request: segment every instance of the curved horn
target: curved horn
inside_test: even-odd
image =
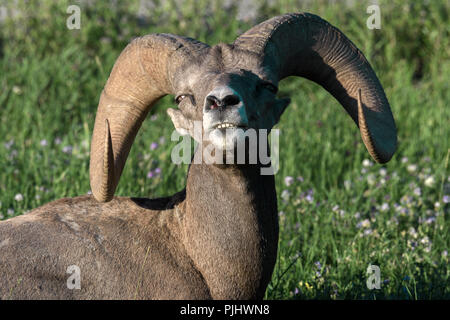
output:
[[[395,152],[397,143],[396,126],[384,91],[375,73],[362,53],[342,32],[319,17],[308,13],[296,13],[276,17],[266,21],[254,27],[236,39],[234,45],[260,55],[263,66],[267,68],[276,81],[292,75],[304,77],[319,84],[332,94],[342,105],[360,128],[360,132],[367,149],[375,161],[382,163],[389,161]]]
[[[141,125],[153,104],[165,95],[174,93],[173,81],[182,66],[208,46],[193,39],[166,34],[154,34],[135,39],[122,51],[115,64],[100,97],[92,138],[90,158],[90,181],[93,194],[98,201],[105,202],[112,199],[132,144]]]

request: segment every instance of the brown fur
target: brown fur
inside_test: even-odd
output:
[[[0,223],[0,299],[238,299],[262,298],[271,275],[276,256],[278,233],[275,189],[273,176],[260,176],[257,164],[251,167],[235,166],[221,167],[201,164],[190,166],[185,199],[171,204],[169,199],[138,199],[118,197],[107,203],[99,203],[91,196],[61,199],[47,204],[28,213]],[[66,283],[70,275],[65,272],[70,265],[78,265],[81,271],[81,289],[68,289]],[[151,210],[169,205],[169,209],[162,210]],[[212,180],[204,180],[203,176],[213,176]]]

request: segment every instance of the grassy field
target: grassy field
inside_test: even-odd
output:
[[[211,44],[233,41],[235,37],[257,23],[280,13],[305,11],[317,14],[339,28],[364,52],[383,84],[398,127],[399,149],[388,165],[381,166],[370,161],[355,125],[332,96],[317,85],[304,79],[287,79],[281,83],[279,96],[291,96],[293,102],[280,121],[280,169],[276,176],[280,223],[279,255],[274,273],[266,294],[267,299],[423,299],[450,298],[449,246],[450,206],[449,138],[450,134],[450,40],[449,3],[445,1],[406,1],[380,0],[381,30],[369,30],[366,26],[368,1],[356,1],[352,7],[338,1],[262,1],[257,3],[256,17],[249,20],[237,19],[238,11],[232,0],[226,9],[216,1],[185,1],[181,4],[160,0],[137,15],[141,2],[118,2],[113,6],[107,1],[98,1],[92,6],[81,3],[81,30],[69,30],[66,25],[68,1],[34,1],[9,11],[0,28],[0,219],[8,219],[55,199],[89,193],[89,145],[98,99],[115,59],[132,37],[157,32],[167,32],[193,37]],[[184,187],[187,166],[175,166],[170,162],[172,125],[164,110],[173,104],[172,97],[166,97],[152,111],[136,139],[116,194],[152,197],[172,194]],[[368,290],[366,270],[370,264],[380,266],[381,289]]]

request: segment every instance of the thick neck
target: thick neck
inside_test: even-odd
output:
[[[276,257],[278,241],[278,224],[277,207],[274,177],[260,174],[261,165],[221,165],[191,164],[187,181],[185,207],[185,216],[183,221],[184,233],[184,239],[188,252],[210,288],[212,297],[221,299],[242,298],[262,298],[266,287],[271,277]]]

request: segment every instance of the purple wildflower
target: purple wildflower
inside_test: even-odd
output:
[[[421,196],[421,188],[418,187],[414,189],[414,194],[418,196]]]
[[[154,149],[158,148],[158,143],[154,142],[152,142],[150,146],[151,151],[152,150],[156,150]]]
[[[62,149],[63,152],[67,154],[71,154],[73,150],[73,147],[69,145],[68,146],[64,146]]]
[[[434,217],[430,217],[428,218],[424,221],[428,224],[431,224],[435,222],[436,220],[436,218]]]
[[[443,201],[445,204],[450,203],[450,196],[448,195],[444,195],[443,197]]]
[[[293,181],[294,183],[294,178],[290,176],[286,176],[284,179],[284,182],[286,186],[288,186],[292,185]]]
[[[13,139],[9,141],[4,143],[4,145],[6,149],[10,149],[14,143],[14,140]]]
[[[322,269],[322,265],[321,265],[320,261],[317,261],[314,263],[317,269],[320,270]]]

